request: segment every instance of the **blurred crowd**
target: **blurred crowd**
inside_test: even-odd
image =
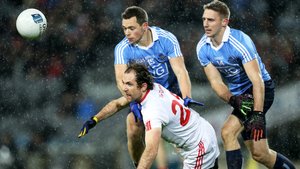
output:
[[[175,34],[179,40],[188,70],[193,84],[206,84],[207,80],[196,57],[196,45],[203,34],[202,21],[202,5],[210,1],[182,0],[166,0],[162,1],[142,0],[42,0],[0,0],[0,109],[1,119],[0,130],[0,168],[7,169],[16,169],[51,168],[53,162],[47,152],[47,145],[55,137],[60,137],[62,142],[67,142],[63,139],[67,132],[62,132],[62,128],[66,123],[72,125],[75,121],[79,121],[77,128],[79,132],[81,123],[95,113],[107,101],[95,99],[105,92],[96,87],[98,83],[115,86],[113,63],[114,59],[113,52],[116,44],[124,37],[121,27],[121,13],[127,6],[136,5],[143,7],[149,13],[149,24],[161,27]],[[300,18],[300,1],[294,0],[275,0],[271,1],[263,0],[226,0],[231,10],[230,27],[242,30],[250,36],[256,45],[258,51],[268,70],[278,86],[300,80]],[[41,38],[34,40],[27,40],[21,37],[16,30],[15,23],[18,13],[27,8],[36,8],[43,12],[47,19],[48,28]],[[80,168],[81,164],[73,164],[80,155],[70,157],[70,164],[57,164],[57,168]],[[85,168],[97,168],[85,163]]]

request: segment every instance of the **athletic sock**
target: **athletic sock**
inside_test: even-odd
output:
[[[290,160],[286,158],[286,157],[279,153],[277,153],[276,160],[273,168],[276,169],[295,169],[295,167]]]
[[[226,151],[226,155],[227,167],[229,169],[240,169],[242,168],[243,160],[242,154],[240,149],[236,149],[238,150]]]

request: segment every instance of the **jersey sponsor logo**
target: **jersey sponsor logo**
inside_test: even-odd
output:
[[[154,78],[160,78],[168,75],[168,68],[166,63],[162,64],[160,63],[155,66],[156,68],[151,72]]]
[[[148,131],[152,129],[151,125],[151,121],[150,120],[145,123],[145,127],[146,131]]]
[[[232,58],[231,57],[229,63],[224,63],[224,61],[220,59],[217,58],[219,58],[218,56],[214,62],[215,67],[224,75],[227,77],[232,77],[240,73],[241,71],[240,65],[237,63],[234,62],[236,61]]]
[[[147,60],[150,68],[151,68],[150,71],[154,78],[160,78],[168,75],[169,73],[169,72],[168,68],[167,63],[161,63],[156,60],[157,59],[152,58]]]
[[[136,58],[129,61],[130,63],[134,63],[143,64],[147,66],[149,71],[152,75],[154,79],[159,78],[161,78],[165,76],[168,76],[169,72],[167,63],[168,59],[167,57],[161,54],[160,54],[157,59],[155,55],[149,55],[142,58]]]
[[[227,77],[232,77],[240,73],[242,71],[238,68],[237,68],[230,66],[217,66],[217,68],[221,73]]]

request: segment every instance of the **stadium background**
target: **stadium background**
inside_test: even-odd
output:
[[[64,0],[0,0],[0,137],[0,169],[105,169],[132,168],[127,152],[125,126],[126,110],[99,124],[84,139],[78,139],[77,135],[84,121],[94,114],[108,101],[120,95],[115,85],[113,63],[113,53],[114,47],[123,37],[120,15],[125,8],[132,5],[138,5],[146,9],[149,15],[150,25],[155,25],[173,32],[178,38],[192,82],[194,99],[205,101],[206,107],[197,110],[213,124],[218,134],[222,123],[230,111],[230,107],[219,100],[210,88],[202,68],[196,58],[195,46],[203,33],[201,17],[202,13],[202,5],[210,1],[182,0],[166,0],[162,1],[140,0],[80,0],[76,1]],[[268,70],[276,82],[277,89],[275,102],[268,115],[268,131],[270,138],[270,147],[281,152],[299,164],[300,158],[300,115],[299,110],[300,88],[300,41],[299,37],[300,27],[300,1],[294,0],[226,0],[231,10],[231,19],[230,26],[242,30],[251,36]],[[25,40],[18,35],[15,26],[15,21],[19,13],[26,8],[37,8],[44,13],[48,21],[48,29],[41,39],[33,41]],[[180,160],[172,148],[168,147],[169,151],[170,169],[180,168]],[[264,168],[247,158],[247,152],[243,146],[243,152],[245,156],[245,168]],[[220,141],[221,154],[220,159],[220,169],[225,168],[224,155]]]

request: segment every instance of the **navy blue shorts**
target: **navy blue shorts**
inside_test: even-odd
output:
[[[274,99],[274,93],[275,85],[273,81],[271,80],[265,82],[265,92],[264,107],[263,112],[265,115],[273,103]],[[242,121],[246,121],[245,116],[241,115],[241,114],[238,109],[234,109],[232,113],[234,115],[240,119]],[[242,136],[244,140],[251,140],[251,131],[247,132],[244,129],[241,133]],[[252,91],[252,87],[246,91],[242,94],[253,94]],[[263,133],[263,138],[266,138],[267,136],[266,132]],[[266,130],[266,125],[264,130],[265,132]]]

